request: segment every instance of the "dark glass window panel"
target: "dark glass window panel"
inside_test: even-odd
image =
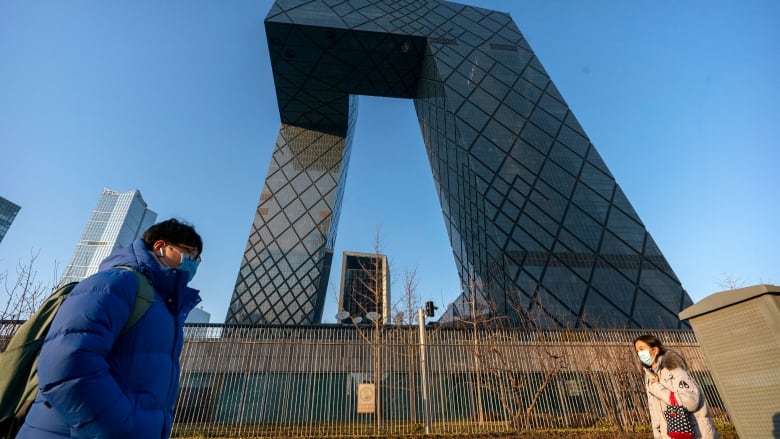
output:
[[[572,235],[576,236],[594,251],[599,247],[602,227],[578,208],[571,206],[568,211],[563,225]]]
[[[595,255],[589,252],[585,253],[579,252],[565,246],[562,240],[556,243],[554,251],[555,261],[566,267],[578,275],[582,279],[586,281],[590,279],[592,270],[595,262]],[[565,233],[570,236],[569,234],[564,231],[561,233]]]
[[[501,156],[503,156],[509,152],[503,148],[511,148],[515,137],[515,135],[504,126],[495,120],[491,120],[484,129],[482,134],[490,140],[501,152]]]
[[[584,137],[587,137],[584,131],[579,122],[571,111],[566,115],[565,124],[566,126],[578,134]]]
[[[507,106],[502,104],[498,109],[494,115],[494,119],[499,122],[511,132],[514,138],[514,134],[519,132],[526,120]]]
[[[554,326],[568,328],[573,328],[577,326],[578,320],[577,316],[573,313],[571,309],[560,301],[558,297],[557,297],[549,291],[547,286],[543,281],[543,288],[540,289],[538,293],[538,300],[544,310],[544,314],[551,319],[550,326]],[[556,324],[551,324],[553,320]]]
[[[535,104],[539,99],[543,92],[536,86],[531,82],[521,78],[515,83],[514,90],[518,92],[522,97]]]
[[[563,103],[547,94],[544,94],[539,102],[539,106],[559,121],[563,121],[569,109]],[[548,94],[549,92],[549,86],[548,88]]]
[[[539,243],[544,249],[548,249],[553,245],[554,238],[551,234],[547,232],[535,221],[529,215],[523,214],[518,223],[518,224],[527,234],[533,238],[534,242]]]
[[[622,212],[630,217],[638,223],[642,223],[638,215],[631,205],[619,185],[616,189],[613,199],[613,203],[615,207],[619,208]]]
[[[482,130],[490,119],[490,116],[480,109],[467,101],[461,107],[457,114],[460,119],[465,122],[479,132]]]
[[[555,137],[560,127],[561,123],[547,113],[541,109],[537,107],[532,114],[530,119],[533,123],[541,128],[550,136]]]
[[[567,307],[578,313],[587,289],[587,285],[581,277],[565,267],[565,263],[553,255],[550,260],[547,271],[544,276],[543,283],[546,288],[557,296],[561,302],[567,304]]]
[[[492,115],[495,111],[500,103],[496,98],[486,92],[480,87],[474,90],[470,96],[469,101],[473,104],[477,106],[486,113]]]
[[[480,87],[485,90],[485,92],[489,94],[498,100],[503,101],[512,88],[506,85],[492,76],[492,73],[491,73],[481,82]]]
[[[513,87],[518,78],[517,70],[512,69],[502,64],[495,64],[490,71],[490,76],[501,83],[505,86],[509,87]]]
[[[636,286],[618,271],[602,258],[598,260],[591,283],[592,287],[599,292],[602,296],[606,297],[625,314],[630,314],[634,294],[636,290]]]
[[[655,300],[661,303],[668,304],[671,306],[677,306],[682,303],[683,290],[677,281],[662,271],[648,267],[642,270],[640,274],[640,280],[639,285],[645,292],[650,292]]]
[[[577,176],[582,166],[583,162],[582,158],[575,154],[568,148],[559,143],[556,142],[550,152],[548,157],[568,172],[573,176]]]
[[[584,185],[578,184],[575,189],[572,198],[572,202],[589,215],[596,219],[599,223],[605,223],[609,207],[609,202]]]
[[[540,225],[551,235],[555,235],[558,229],[558,222],[547,214],[544,210],[539,208],[535,203],[530,202],[525,205],[524,214],[530,216],[536,223]]]
[[[635,322],[641,327],[648,328],[674,328],[679,327],[679,320],[677,316],[662,306],[642,291],[638,291],[636,295],[634,310],[632,317]],[[653,291],[654,296],[657,293]]]
[[[563,125],[557,135],[556,139],[574,152],[582,157],[586,157],[589,146],[589,142],[586,137],[570,129],[567,125]]]
[[[496,226],[506,235],[510,234],[514,225],[514,220],[503,214],[499,213],[496,219]]]
[[[531,124],[526,124],[520,135],[521,138],[527,142],[526,145],[529,145],[536,149],[542,154],[546,155],[549,151],[552,144],[553,138],[542,131],[537,127]]]
[[[567,197],[571,194],[577,181],[573,177],[553,162],[548,160],[544,164],[541,172],[541,176],[547,184],[551,186],[561,194]]]
[[[606,165],[603,161],[600,155],[594,147],[590,147],[586,158],[588,162],[605,174],[612,178],[612,176]]]
[[[563,245],[575,255],[580,255],[579,265],[588,264],[588,266],[592,266],[594,261],[595,256],[591,249],[586,246],[582,241],[567,231],[565,230],[560,230],[558,237],[559,243]]]
[[[592,166],[590,163],[586,163],[583,168],[580,175],[580,181],[585,184],[591,189],[607,200],[611,200],[615,185],[616,187],[614,180],[609,175],[605,174]]]
[[[529,67],[524,70],[521,75],[523,78],[535,85],[538,89],[543,90],[546,88],[549,78],[543,73],[536,69],[530,66],[536,65],[536,58],[532,58],[532,59],[529,63]]]
[[[590,292],[586,298],[582,313],[583,319],[586,325],[590,327],[624,327],[631,326],[629,316],[623,313],[611,303],[595,292]]]
[[[627,244],[632,247],[635,252],[641,252],[643,247],[644,240],[646,233],[645,229],[639,224],[618,210],[612,209],[609,214],[608,224],[608,228]]]
[[[643,257],[625,244],[625,243],[617,238],[609,230],[604,233],[601,245],[600,252],[606,261],[621,272],[627,278],[633,282],[637,282],[640,268],[642,264]]]

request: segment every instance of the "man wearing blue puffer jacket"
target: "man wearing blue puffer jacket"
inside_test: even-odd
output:
[[[40,391],[17,438],[168,438],[171,431],[174,405],[177,397],[180,371],[179,357],[183,344],[183,324],[188,313],[200,301],[199,292],[187,286],[197,270],[203,246],[201,238],[190,224],[171,219],[152,226],[128,247],[115,251],[102,262],[98,273],[83,280],[75,287],[58,312],[40,353],[38,369]],[[154,289],[154,300],[138,322],[125,332],[120,333],[131,314],[136,297],[138,277],[131,271],[117,266],[128,266],[146,276]]]

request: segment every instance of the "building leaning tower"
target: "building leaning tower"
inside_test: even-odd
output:
[[[607,167],[509,14],[444,1],[402,0],[309,1],[279,0],[273,5],[265,21],[281,124],[225,323],[313,324],[321,321],[351,147],[358,94],[413,99],[457,267],[468,300],[478,300],[489,313],[507,316],[512,323],[522,326],[531,315],[544,327],[625,327],[674,328],[683,327],[676,314],[692,302]],[[449,318],[459,318],[468,308],[456,302],[448,309]]]

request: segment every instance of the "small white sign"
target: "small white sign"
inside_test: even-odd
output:
[[[374,384],[358,384],[357,399],[357,413],[374,413],[375,409],[375,389]]]

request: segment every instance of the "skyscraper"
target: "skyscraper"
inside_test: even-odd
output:
[[[449,2],[432,0],[312,1],[277,0],[266,18],[265,26],[282,123],[249,236],[227,317],[227,323],[316,323],[321,320],[351,148],[358,94],[413,99],[460,278],[491,314],[507,317],[514,325],[533,324],[548,327],[626,327],[677,328],[683,326],[676,315],[692,301],[519,29],[508,14]]]
[[[360,317],[365,323],[371,320],[371,313],[376,313],[381,323],[391,322],[390,309],[390,274],[386,255],[370,253],[360,253],[344,251],[342,259],[339,298],[339,310],[344,311],[350,316],[346,318],[338,319],[340,323],[351,323],[356,317]]]
[[[62,278],[60,284],[83,279],[97,272],[101,261],[115,249],[129,245],[149,227],[155,223],[158,214],[148,209],[138,189],[122,193],[107,189],[103,189]]]
[[[21,207],[2,197],[0,197],[0,243],[7,232]]]

